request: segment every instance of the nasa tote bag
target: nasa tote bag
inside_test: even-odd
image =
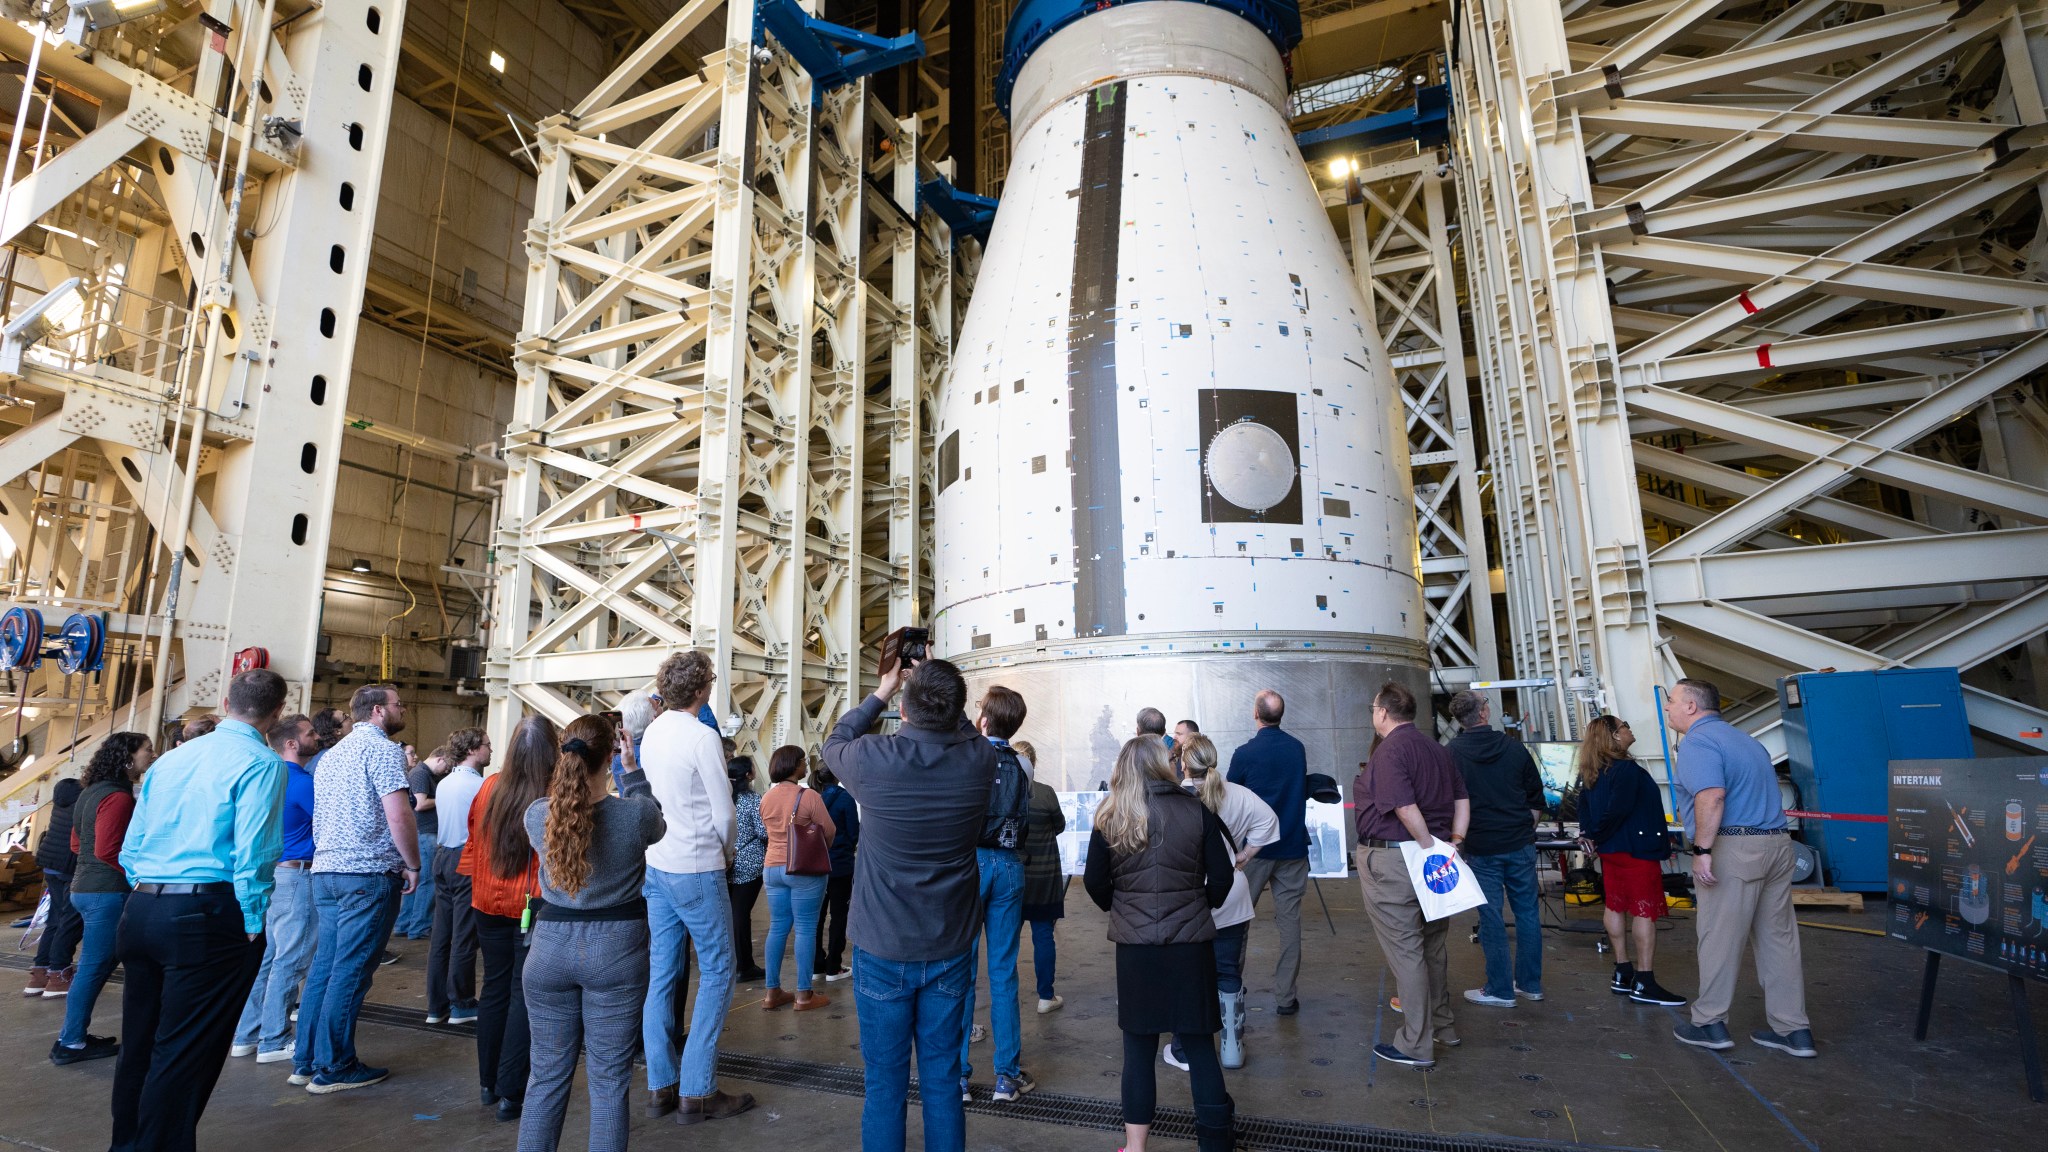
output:
[[[1436,921],[1485,903],[1485,897],[1468,865],[1448,842],[1439,840],[1426,850],[1413,841],[1403,842],[1401,846],[1405,862],[1426,921]]]

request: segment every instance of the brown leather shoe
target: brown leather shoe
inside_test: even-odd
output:
[[[47,986],[50,970],[45,966],[34,966],[29,971],[28,983],[23,992],[24,997],[40,997]]]
[[[832,1002],[826,995],[816,993],[799,991],[795,998],[795,1011],[800,1012],[812,1010],[826,1006]]]
[[[780,989],[767,989],[761,1004],[763,1010],[773,1010],[796,1001],[796,997],[790,993]]]
[[[676,1117],[676,1123],[680,1125],[691,1125],[708,1120],[729,1118],[740,1115],[754,1107],[755,1099],[751,1094],[741,1093],[736,1095],[717,1090],[707,1096],[682,1098],[681,1108]]]
[[[60,971],[52,969],[48,974],[46,985],[41,994],[43,998],[62,998],[67,996],[76,972],[76,965],[71,965]]]
[[[648,1118],[657,1119],[676,1112],[679,1106],[678,1085],[671,1085],[653,1090],[650,1101],[646,1107],[645,1114]]]

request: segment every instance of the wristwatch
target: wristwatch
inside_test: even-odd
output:
[[[1703,846],[1695,844],[1693,851],[1695,855],[1711,855],[1711,845]]]

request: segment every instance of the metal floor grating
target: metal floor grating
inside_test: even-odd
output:
[[[1529,1140],[1471,1134],[1439,1134],[1354,1125],[1322,1123],[1240,1114],[1236,1120],[1237,1146],[1247,1152],[1553,1152],[1560,1149],[1613,1148],[1562,1141]],[[864,1074],[858,1067],[722,1051],[717,1064],[721,1077],[854,1098],[864,1095]],[[1118,1133],[1124,1130],[1119,1101],[1039,1090],[1013,1103],[998,1104],[987,1098],[985,1084],[966,1108],[970,1114],[1005,1120],[1018,1120]],[[474,1037],[473,1024],[427,1025],[419,1009],[365,1002],[359,1018],[368,1022],[443,1036]],[[1159,1107],[1152,1131],[1161,1138],[1194,1141],[1193,1114],[1187,1108]],[[26,957],[0,953],[0,966],[25,970],[31,965]],[[913,1108],[919,1101],[919,1086],[913,1078],[909,1094]],[[120,981],[118,969],[110,981]]]

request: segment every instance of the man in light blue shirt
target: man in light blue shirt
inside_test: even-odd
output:
[[[225,720],[212,732],[182,744],[157,760],[142,781],[120,859],[133,888],[117,930],[117,953],[125,968],[122,1039],[112,1094],[114,1151],[194,1147],[196,1127],[227,1055],[239,1009],[248,995],[264,950],[262,934],[282,846],[281,817],[287,786],[286,767],[263,737],[282,712],[287,686],[277,673],[258,668],[235,676],[224,704]]]
[[[1674,686],[1665,705],[1668,725],[1683,735],[1672,780],[1680,815],[1693,845],[1700,990],[1692,1004],[1690,1021],[1673,1032],[1682,1043],[1721,1051],[1734,1047],[1726,1026],[1745,941],[1751,942],[1770,1028],[1751,1033],[1755,1044],[1807,1059],[1817,1055],[1805,1008],[1800,942],[1791,891],[1795,860],[1770,754],[1757,740],[1726,722],[1720,715],[1720,696],[1714,684],[1686,678]]]

